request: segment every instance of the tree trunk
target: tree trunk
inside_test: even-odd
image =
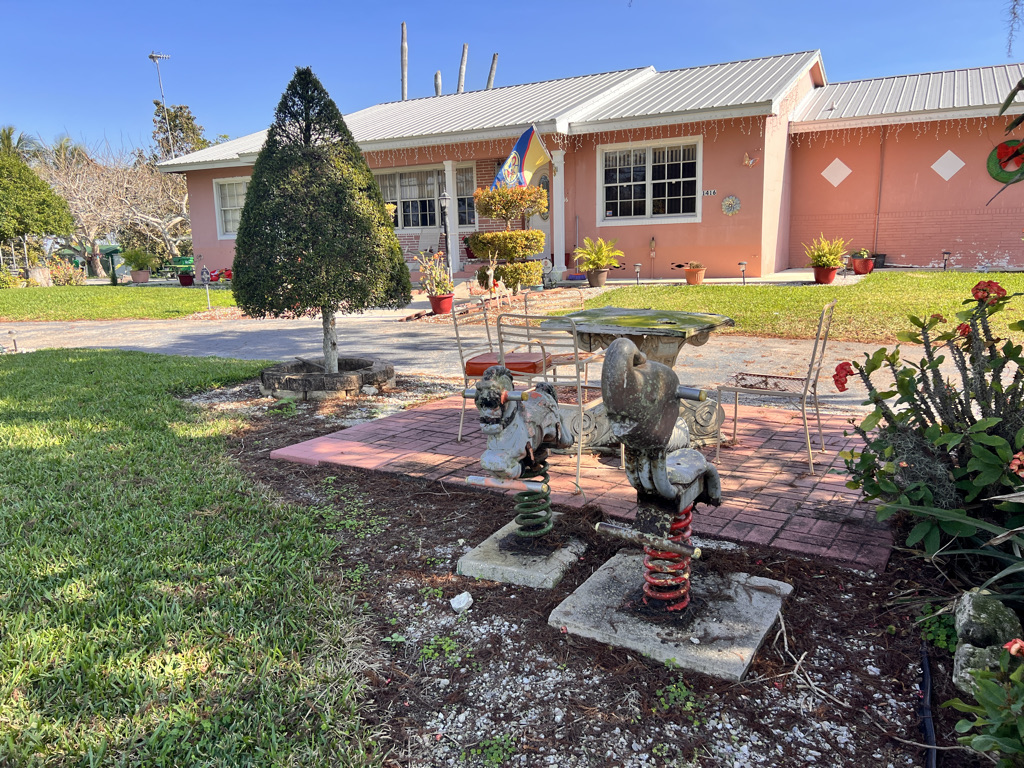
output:
[[[86,257],[88,263],[97,277],[107,277],[107,273],[102,265],[102,254],[100,253],[98,243],[93,243],[91,250]]]
[[[329,374],[334,374],[338,373],[338,360],[337,337],[335,318],[335,312],[332,308],[324,307],[321,309],[323,329],[323,347],[325,362],[325,372]]]

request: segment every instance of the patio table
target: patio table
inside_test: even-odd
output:
[[[615,338],[627,337],[650,359],[674,367],[683,345],[701,346],[707,342],[711,332],[719,328],[734,325],[734,320],[724,315],[647,309],[631,309],[608,306],[574,312],[565,316],[575,321],[581,344],[588,351],[596,351],[607,347]],[[548,329],[563,328],[570,331],[570,326],[559,317],[551,317],[541,322],[541,327]]]

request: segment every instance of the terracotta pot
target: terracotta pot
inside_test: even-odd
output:
[[[702,284],[706,270],[706,268],[698,268],[694,269],[688,268],[684,268],[686,282],[690,285],[698,285]]]
[[[589,283],[590,287],[604,287],[609,269],[604,269],[602,270],[591,270],[586,272],[586,276]]]
[[[874,269],[875,263],[873,258],[856,258],[850,260],[855,274],[860,275],[870,274]]]
[[[438,315],[450,313],[454,296],[454,292],[437,296],[432,295],[428,296],[432,311],[436,315]]]
[[[151,270],[131,270],[130,272],[132,283],[145,283],[149,282],[151,275]]]
[[[179,284],[184,287],[194,286],[194,276],[190,274],[183,273],[179,273],[178,276]]]
[[[836,267],[813,267],[815,283],[820,284],[830,284],[834,281],[838,268]]]

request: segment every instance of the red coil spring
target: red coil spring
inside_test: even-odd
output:
[[[643,563],[646,570],[644,577],[644,603],[667,611],[676,611],[685,609],[690,601],[690,557],[674,553],[662,551],[645,546]],[[689,544],[692,533],[693,506],[691,505],[677,514],[670,527],[669,540]],[[649,600],[658,601],[652,605]]]

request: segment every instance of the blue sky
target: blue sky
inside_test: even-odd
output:
[[[344,113],[400,98],[400,22],[409,24],[409,98],[433,96],[433,72],[441,69],[445,93],[454,92],[463,42],[470,44],[466,90],[483,88],[493,52],[499,53],[496,86],[652,65],[663,70],[821,48],[829,81],[989,65],[1024,60],[1024,34],[1011,59],[1006,55],[1006,0],[937,0],[927,3],[862,0],[842,4],[831,2],[724,0],[712,3],[657,0],[522,1],[515,3],[475,2],[334,1],[164,3],[0,0],[6,32],[0,53],[0,123],[49,141],[64,133],[89,145],[144,146],[150,142],[153,98],[160,98],[155,67],[147,57],[154,50],[172,57],[160,65],[167,102],[189,104],[210,137],[224,133],[233,138],[265,128],[296,66],[311,66]]]

